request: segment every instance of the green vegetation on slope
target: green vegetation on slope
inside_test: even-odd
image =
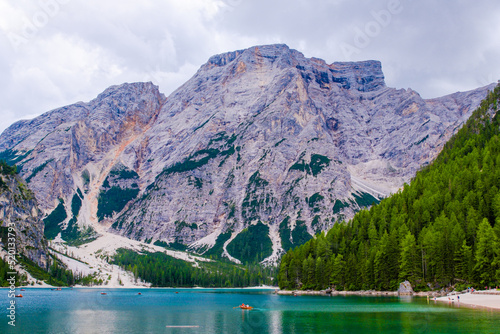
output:
[[[17,172],[17,168],[15,165],[13,166],[8,165],[5,161],[1,160],[0,161],[0,175],[10,176],[11,175],[15,175]],[[8,184],[4,181],[2,177],[0,177],[0,191],[9,189],[8,188]]]
[[[21,254],[16,254],[16,261],[37,280],[44,281],[51,285],[62,286],[74,285],[75,284],[89,285],[97,283],[93,276],[83,276],[80,274],[75,275],[62,264],[55,256],[51,255],[49,260],[52,264],[47,268],[42,268],[28,258]],[[44,220],[44,234],[47,239],[54,239],[61,231],[61,224],[67,217],[63,199],[59,199],[59,204]],[[9,273],[16,272],[16,286],[21,285],[27,285],[27,276],[10,269],[7,262],[0,258],[0,287],[8,286],[7,278],[12,277]],[[81,199],[83,196],[79,188],[72,201],[72,212],[74,216],[66,230],[62,231],[63,237],[71,227],[71,222],[78,214],[81,207]],[[17,172],[17,167],[8,165],[6,162],[0,160],[0,175],[15,175]],[[34,196],[24,183],[19,182],[18,187],[22,197],[26,200],[30,199]],[[0,226],[0,242],[6,245],[8,234],[8,228],[4,226]],[[8,189],[7,185],[3,181],[0,176],[0,191],[3,188]]]
[[[282,245],[282,248],[286,251],[295,247],[303,244],[313,237],[307,232],[307,227],[304,220],[297,220],[295,226],[293,230],[291,230],[290,223],[290,217],[287,216],[279,225],[279,233]]]
[[[83,229],[77,225],[78,216],[82,205],[83,196],[79,188],[77,188],[77,192],[73,196],[71,206],[72,213],[72,217],[69,221],[66,229],[61,232],[61,237],[66,241],[68,245],[73,246],[77,246],[93,241],[96,237],[96,233],[93,228],[89,226]]]
[[[64,206],[64,202],[61,198],[60,202],[56,208],[43,220],[45,225],[44,230],[44,234],[46,238],[50,240],[55,238],[61,231],[61,227],[60,224],[67,218],[67,214]]]
[[[46,270],[40,267],[35,263],[23,256],[18,256],[17,259],[24,269],[30,273],[32,277],[40,281],[45,281],[47,284],[55,286],[71,286],[76,284],[85,285],[101,284],[103,280],[96,280],[93,275],[84,276],[78,272],[75,276],[71,270],[66,269],[65,265],[53,255],[50,256],[51,262],[50,267]]]
[[[224,243],[231,237],[231,231],[226,231],[228,232],[222,233],[217,237],[217,238],[214,246],[202,254],[207,257],[219,259],[222,257]]]
[[[29,272],[32,277],[40,281],[44,281],[48,284],[55,286],[71,286],[77,284],[86,285],[90,285],[98,283],[92,275],[86,276],[79,274],[74,275],[72,271],[65,268],[65,267],[55,256],[51,255],[51,264],[49,268],[45,269],[40,267],[35,263],[26,257],[21,255],[16,255],[16,262],[22,266],[25,270]],[[28,284],[26,275],[12,270],[7,262],[0,258],[0,287],[6,287],[11,284],[6,280],[12,277],[12,272],[15,272],[15,286],[23,286]]]
[[[330,286],[339,289],[357,290],[366,289],[395,290],[402,280],[408,280],[418,289],[426,289],[430,286],[453,284],[484,286],[499,284],[500,276],[500,116],[490,117],[492,110],[496,111],[500,93],[498,86],[473,114],[464,127],[447,143],[435,162],[418,173],[409,186],[370,209],[359,212],[348,224],[337,224],[326,234],[322,233],[302,246],[288,252],[282,258],[278,280],[282,289],[322,289]]]
[[[365,192],[360,192],[358,193],[353,193],[354,199],[355,197],[355,201],[359,206],[360,208],[367,207],[371,206],[380,202],[381,201],[370,194]]]
[[[233,155],[235,152],[235,147],[233,144],[236,139],[236,135],[234,133],[230,138],[223,131],[214,136],[209,142],[206,149],[204,149],[197,151],[181,162],[176,163],[162,171],[163,176],[176,173],[181,173],[191,171],[199,168],[209,163],[213,159],[219,156],[226,157]],[[210,148],[212,143],[222,142],[223,143],[216,148]]]
[[[264,268],[258,265],[254,265],[243,267],[228,263],[219,261],[215,262],[198,262],[198,267],[193,267],[193,264],[185,261],[173,258],[161,252],[139,254],[133,251],[125,249],[118,249],[112,263],[119,265],[124,269],[133,273],[135,278],[139,278],[150,283],[154,286],[165,287],[192,287],[196,286],[205,287],[239,287],[264,285],[272,285],[275,268]]]
[[[342,209],[350,206],[349,204],[341,201],[342,200],[336,199],[333,208],[333,213],[335,214],[339,213]]]
[[[98,199],[98,205],[97,216],[100,221],[108,217],[112,217],[114,213],[119,213],[126,205],[130,201],[136,198],[140,190],[137,183],[139,179],[139,175],[133,170],[131,170],[122,165],[119,164],[114,166],[104,181],[101,188]]]
[[[316,176],[325,168],[329,166],[331,160],[328,157],[317,154],[312,154],[310,163],[307,163],[302,159],[290,167],[290,170],[298,170],[314,176]]]
[[[25,152],[21,152],[14,150],[9,149],[4,151],[0,152],[0,160],[4,161],[8,164],[12,166],[15,164],[17,164],[27,157],[32,151],[32,150],[27,151]],[[18,170],[19,172],[20,168],[18,165]]]
[[[230,255],[238,259],[244,263],[252,263],[261,261],[272,254],[272,242],[269,236],[269,227],[260,222],[255,225],[251,225],[238,234],[227,246],[227,250]]]
[[[97,216],[100,221],[107,217],[111,217],[115,212],[120,212],[125,206],[129,201],[135,198],[139,192],[139,189],[133,189],[127,188],[123,189],[117,186],[114,186],[107,190],[102,190],[99,196],[98,201],[98,207]]]
[[[13,270],[9,267],[9,263],[5,261],[0,257],[0,287],[6,287],[10,286],[12,277],[14,276],[15,278],[15,283],[14,281],[15,286],[17,286],[24,285],[26,281],[26,277],[23,275],[21,275],[14,270]],[[15,272],[15,275],[11,274]]]
[[[256,171],[249,179],[246,189],[246,193],[241,206],[242,213],[242,217],[248,221],[258,220],[261,216],[261,213],[271,214],[273,198],[266,188],[269,184],[269,182],[261,177],[259,171]]]
[[[14,164],[13,167],[3,160],[0,160],[0,174],[5,175],[15,175],[17,172],[17,168]]]
[[[35,177],[40,171],[41,171],[51,162],[55,159],[50,159],[41,165],[33,169],[31,174],[25,179],[28,184],[34,176]]]

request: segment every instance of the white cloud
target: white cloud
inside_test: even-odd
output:
[[[434,97],[460,90],[472,89],[500,78],[500,68],[495,64],[500,55],[500,44],[497,36],[500,32],[500,8],[490,1],[461,2],[393,0],[319,0],[315,1],[213,0],[124,1],[24,0],[12,1],[0,0],[0,93],[1,131],[15,120],[33,116],[54,108],[82,100],[87,102],[109,86],[132,81],[154,81],[167,95],[191,77],[211,55],[260,44],[285,43],[311,57],[324,58],[327,62],[372,59],[381,60],[388,85],[397,88],[411,87],[426,97]],[[356,45],[359,32],[369,35],[366,45]],[[358,51],[350,54],[343,51],[341,45],[354,45]]]

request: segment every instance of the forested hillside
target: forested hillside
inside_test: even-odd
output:
[[[185,261],[173,258],[160,252],[152,253],[139,254],[133,251],[124,249],[119,249],[113,259],[113,263],[119,265],[125,270],[133,272],[135,279],[139,278],[150,283],[156,287],[241,287],[267,285],[272,285],[276,272],[275,267],[264,268],[257,264],[249,264],[245,268],[229,263],[220,261],[199,263],[196,267]]]
[[[464,126],[447,144],[434,162],[416,174],[410,185],[405,185],[402,190],[368,210],[361,211],[348,223],[337,224],[326,233],[321,233],[307,243],[288,252],[282,258],[278,280],[281,289],[323,289],[329,287],[351,290],[373,289],[386,290],[396,290],[400,281],[409,280],[416,289],[421,290],[449,284],[473,285],[477,286],[498,285],[500,277],[500,119],[497,113],[500,90],[499,85],[486,98]]]

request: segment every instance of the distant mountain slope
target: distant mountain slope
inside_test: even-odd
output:
[[[276,260],[284,250],[309,240],[314,233],[331,227],[336,221],[353,216],[354,212],[395,191],[411,178],[420,167],[432,161],[450,137],[470,115],[492,86],[427,101],[411,90],[398,90],[386,87],[380,61],[327,64],[319,59],[310,59],[284,45],[267,45],[214,56],[186,83],[166,98],[150,83],[125,84],[111,87],[90,103],[80,103],[49,112],[33,120],[15,123],[0,136],[0,157],[22,165],[21,173],[29,182],[45,212],[49,213],[62,202],[67,215],[58,228],[90,227],[98,231],[109,227],[117,233],[139,240],[225,255],[231,259],[260,260]],[[236,245],[255,244],[259,249],[251,257]],[[78,212],[72,212],[71,203],[76,196],[82,199]]]
[[[323,289],[330,286],[338,289],[359,290],[377,289],[386,290],[397,290],[400,281],[409,280],[416,289],[425,289],[459,283],[458,290],[471,286],[497,286],[500,280],[500,117],[498,110],[500,99],[500,85],[487,97],[461,130],[448,141],[443,150],[432,164],[419,172],[409,185],[396,194],[387,198],[369,210],[360,212],[348,224],[338,224],[324,234],[283,256],[279,276],[279,287],[286,289]]]

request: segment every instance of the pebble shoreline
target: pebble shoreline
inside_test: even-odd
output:
[[[446,291],[434,291],[422,292],[404,293],[400,293],[397,291],[377,291],[373,290],[359,291],[346,291],[324,290],[317,291],[299,290],[281,290],[277,291],[277,295],[296,295],[298,296],[303,295],[338,296],[336,295],[349,296],[351,295],[362,296],[423,296],[421,297],[430,296],[434,297],[441,296],[446,296],[448,292]]]
[[[372,290],[364,291],[342,291],[328,290],[314,291],[292,290],[277,290],[274,292],[280,295],[284,295],[299,296],[303,295],[322,296],[406,296],[427,297],[432,298],[436,297],[435,302],[438,302],[452,304],[457,307],[463,306],[470,308],[482,308],[492,310],[500,310],[500,290],[486,290],[474,291],[474,293],[469,293],[453,291],[452,292],[445,290],[435,291],[404,293],[400,293],[397,291],[376,291]]]

